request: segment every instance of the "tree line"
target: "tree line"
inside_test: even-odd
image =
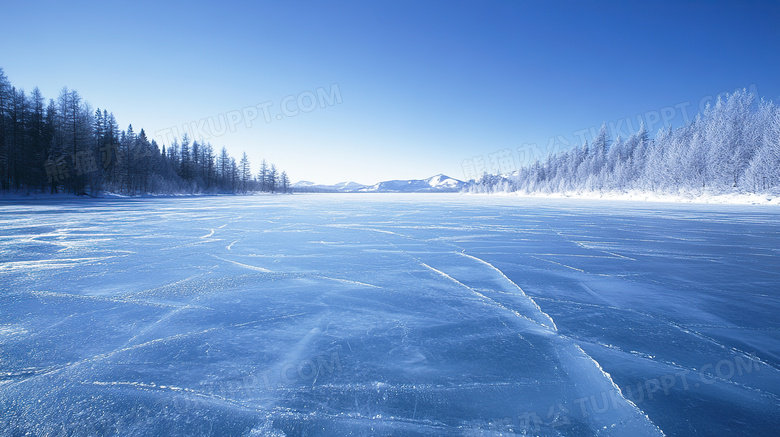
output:
[[[563,152],[549,155],[545,162],[536,161],[511,175],[494,175],[486,174],[468,188],[475,193],[504,192],[546,193],[616,192],[639,191],[663,194],[682,194],[692,195],[732,193],[736,192],[780,194],[780,107],[770,101],[758,101],[755,95],[744,90],[729,95],[709,106],[692,121],[676,129],[662,128],[652,139],[643,124],[637,133],[623,140],[619,135],[613,142],[604,123],[592,144],[585,143]]]
[[[143,129],[136,132],[131,123],[124,131],[120,129],[113,113],[101,108],[94,109],[76,91],[63,88],[57,99],[46,100],[37,87],[29,94],[13,86],[0,67],[0,191],[25,193],[62,192],[93,196],[105,191],[128,195],[190,193],[208,193],[291,192],[291,186],[287,173],[262,160],[258,174],[253,174],[246,152],[238,162],[224,146],[217,152],[209,142],[192,141],[186,134],[166,146],[149,139]]]

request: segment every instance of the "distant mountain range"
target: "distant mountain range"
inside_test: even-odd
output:
[[[342,182],[332,185],[325,185],[307,181],[301,181],[291,184],[294,190],[300,192],[371,192],[394,193],[450,192],[459,192],[469,184],[442,174],[439,174],[426,179],[398,180],[383,181],[373,185],[365,185],[354,182]]]

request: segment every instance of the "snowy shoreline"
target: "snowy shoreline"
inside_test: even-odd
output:
[[[83,195],[77,196],[71,193],[57,193],[53,194],[43,193],[34,193],[28,194],[0,192],[0,200],[47,200],[51,199],[62,200],[82,200],[129,199],[145,199],[168,198],[194,198],[236,196],[271,196],[282,193],[247,193],[243,194],[223,193],[214,194],[206,193],[157,194],[147,194],[131,196],[122,194],[110,193],[102,193],[96,196]]]
[[[481,193],[463,193],[470,195],[497,195],[511,197],[558,199],[610,200],[619,201],[636,201],[666,203],[724,204],[743,205],[780,205],[780,196],[773,196],[769,194],[755,194],[738,193],[714,195],[709,194],[696,196],[686,195],[661,194],[635,191],[623,193],[607,192],[600,192],[532,193],[511,192]]]
[[[694,196],[686,195],[661,194],[636,191],[623,193],[605,192],[526,193],[516,192],[475,193],[462,192],[458,193],[412,193],[420,195],[440,194],[513,197],[548,199],[568,199],[651,202],[662,203],[722,204],[737,205],[780,205],[780,196],[774,196],[770,194],[758,194],[736,193],[715,195],[711,194]],[[51,194],[41,193],[25,194],[7,193],[0,193],[0,201],[33,200],[67,200],[142,199],[169,198],[193,198],[235,196],[257,196],[257,193],[251,194],[165,194],[130,196],[112,193],[104,193],[94,197],[61,193]],[[310,195],[329,194],[357,194],[355,193],[309,193],[296,193]],[[369,192],[360,194],[378,195],[387,194],[404,194],[398,193]]]

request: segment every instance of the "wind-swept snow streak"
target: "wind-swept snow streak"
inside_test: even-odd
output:
[[[379,288],[381,289],[382,287],[375,285],[362,282],[353,280],[350,280],[319,275],[312,275],[311,277],[319,278],[338,282],[347,284],[363,286],[364,287]]]
[[[222,261],[228,262],[239,266],[245,268],[252,270],[259,271],[267,273],[272,273],[272,271],[261,267],[254,266],[223,258],[212,254],[211,256]]]
[[[491,264],[481,259],[465,253],[466,252],[455,252],[459,255],[476,261],[485,265],[499,274],[512,288],[516,289],[518,293],[529,301],[536,309],[541,316],[546,319],[546,323],[542,321],[542,324],[555,331],[557,331],[557,327],[554,322],[551,316],[543,311],[539,305],[529,296],[513,281],[506,276],[502,271]]]
[[[654,435],[665,436],[664,432],[633,402],[624,396],[618,385],[614,381],[609,373],[604,370],[601,365],[574,342],[570,342],[574,348],[574,352],[563,349],[559,350],[564,361],[568,362],[569,368],[580,367],[583,371],[575,375],[582,378],[587,386],[591,382],[587,380],[592,372],[589,365],[579,366],[577,361],[584,359],[592,364],[598,372],[610,385],[607,389],[609,393],[595,387],[584,387],[581,391],[582,397],[578,399],[585,402],[580,403],[581,413],[586,417],[590,416],[602,423],[607,422],[612,422],[610,426],[615,428],[618,435],[636,436],[643,435]],[[588,411],[586,405],[589,399],[594,405],[593,399],[602,394],[607,394],[611,401],[610,406],[606,411]],[[589,406],[596,410],[596,405]],[[613,418],[612,414],[617,414]]]
[[[532,319],[529,317],[524,315],[513,309],[509,308],[477,291],[447,274],[422,262],[419,262],[422,266],[434,272],[459,285],[465,288],[476,295],[482,300],[491,305],[496,306],[511,313],[516,316],[543,327],[547,329],[557,330],[557,328],[551,327]]]
[[[577,271],[581,273],[587,273],[586,271],[578,268],[574,267],[558,262],[535,256],[532,256],[532,258],[558,265],[563,267]]]
[[[11,271],[18,270],[37,270],[52,269],[69,268],[83,264],[97,262],[116,257],[122,255],[113,255],[115,256],[92,257],[61,259],[36,260],[28,261],[13,261],[0,264],[0,271],[7,270]]]

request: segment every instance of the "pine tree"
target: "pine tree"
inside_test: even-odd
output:
[[[143,128],[142,128],[138,135],[136,143],[136,149],[134,154],[137,185],[138,190],[142,193],[149,193],[149,185],[151,176],[153,159],[152,146],[147,137]]]
[[[180,150],[181,155],[180,164],[180,171],[179,175],[183,180],[188,182],[191,181],[192,177],[191,171],[192,167],[190,149],[189,150],[190,142],[189,136],[185,133],[181,139]]]
[[[211,190],[216,183],[215,170],[215,158],[212,146],[207,142],[206,144],[202,149],[203,156],[201,160],[202,169],[202,173],[204,176],[206,190]]]
[[[196,181],[199,185],[202,184],[202,175],[200,172],[200,145],[197,141],[193,141],[192,145],[191,158],[191,171],[192,179]]]
[[[230,172],[229,178],[230,184],[230,192],[233,193],[237,192],[239,188],[239,182],[240,180],[238,167],[235,158],[230,157],[230,168],[229,172]]]
[[[265,192],[269,191],[268,186],[268,174],[269,172],[266,160],[263,159],[260,165],[260,169],[258,175],[258,181],[260,184],[260,191]]]
[[[136,136],[133,129],[132,124],[130,124],[124,134],[121,143],[121,154],[120,161],[122,165],[122,179],[124,188],[129,195],[134,195],[134,163],[133,157],[136,141]]]
[[[6,121],[9,111],[11,96],[11,85],[2,68],[0,68],[0,189],[9,191],[11,182],[10,165],[9,157],[10,151],[10,143],[8,139],[8,127]]]
[[[240,171],[240,188],[241,192],[247,192],[248,188],[248,184],[252,177],[250,165],[249,160],[246,153],[244,152],[241,159],[239,173]]]
[[[282,171],[280,178],[281,187],[281,191],[284,193],[289,193],[290,191],[290,182],[287,174],[286,171]]]
[[[272,192],[276,192],[278,180],[277,170],[274,164],[271,164],[270,168],[267,175],[267,185],[268,191]]]
[[[44,106],[45,100],[37,86],[33,91],[31,97],[31,114],[29,131],[30,141],[29,145],[30,149],[30,158],[28,164],[27,172],[29,176],[26,183],[29,189],[44,189],[46,184],[46,177],[44,169],[41,163],[44,163],[48,154],[48,150],[51,139],[48,134],[49,130],[46,124],[46,110]]]
[[[219,172],[219,183],[221,191],[227,191],[231,190],[230,171],[230,164],[231,158],[230,158],[226,148],[223,146],[220,153],[218,160]]]

